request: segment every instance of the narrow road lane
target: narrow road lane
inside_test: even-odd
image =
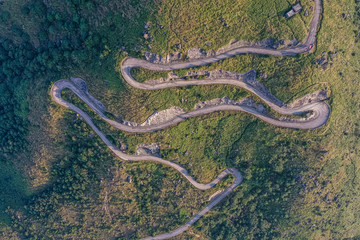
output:
[[[278,50],[265,48],[249,47],[240,47],[218,55],[214,57],[193,60],[186,62],[180,62],[165,64],[155,64],[144,60],[132,58],[126,58],[122,63],[121,72],[125,80],[133,87],[146,90],[160,89],[179,86],[219,84],[228,84],[244,88],[257,96],[265,103],[275,111],[281,114],[290,115],[297,115],[301,113],[312,112],[312,116],[308,118],[285,120],[276,119],[250,106],[233,104],[225,104],[205,107],[181,114],[161,124],[144,126],[139,125],[131,126],[110,119],[105,115],[104,110],[100,105],[100,103],[89,94],[84,86],[77,83],[66,80],[59,80],[52,86],[50,94],[55,102],[76,112],[86,121],[112,152],[125,161],[149,161],[164,164],[175,169],[181,174],[194,186],[199,189],[204,190],[210,189],[214,186],[226,176],[230,174],[234,177],[233,183],[217,197],[209,203],[210,204],[192,218],[186,224],[171,232],[152,237],[148,237],[143,240],[156,240],[167,239],[178,235],[184,232],[200,218],[220,202],[227,196],[241,183],[243,178],[240,172],[234,168],[227,169],[220,173],[216,179],[207,184],[198,183],[193,177],[191,177],[186,169],[179,165],[161,158],[153,156],[147,156],[129,155],[124,153],[110,142],[102,131],[97,128],[89,115],[79,108],[63,99],[60,92],[64,89],[70,89],[78,96],[105,121],[117,128],[124,131],[133,132],[148,132],[160,130],[178,123],[185,119],[218,111],[241,111],[249,113],[257,117],[270,124],[281,127],[304,129],[311,129],[319,127],[326,123],[330,115],[330,107],[325,102],[315,102],[298,107],[292,108],[259,89],[245,82],[234,79],[224,79],[182,80],[155,84],[139,83],[131,76],[131,69],[136,67],[159,71],[166,71],[194,67],[213,63],[233,56],[239,54],[249,53],[279,56],[286,56],[305,53],[308,46],[315,43],[317,30],[320,22],[321,12],[321,0],[315,0],[315,13],[311,23],[309,33],[304,43],[294,47]]]

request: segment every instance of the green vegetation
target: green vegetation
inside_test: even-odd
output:
[[[26,198],[29,194],[27,188],[27,184],[17,169],[9,163],[0,161],[1,168],[0,173],[0,189],[1,193],[0,200],[1,204],[0,205],[0,211],[4,213],[9,205],[11,208],[18,208],[23,205]],[[1,221],[0,228],[4,224],[10,224],[10,218],[4,214],[0,214],[0,223]]]
[[[193,47],[215,50],[235,38],[243,40],[261,40],[271,37],[275,40],[302,39],[306,34],[312,12],[307,17],[302,13],[287,21],[282,16],[294,1],[275,0],[197,1],[68,0],[64,1],[14,0],[4,2],[0,7],[0,212],[0,233],[0,239],[49,239],[56,238],[83,239],[135,239],[169,231],[184,223],[205,205],[212,194],[226,187],[233,180],[228,178],[213,190],[198,191],[172,169],[153,163],[128,163],[116,158],[87,125],[72,112],[52,103],[48,93],[51,83],[59,79],[77,76],[86,80],[90,93],[104,103],[111,118],[142,122],[153,112],[177,105],[189,111],[198,102],[226,96],[236,100],[252,95],[234,86],[195,86],[152,91],[134,89],[122,81],[117,68],[126,55],[140,57],[144,51],[164,52],[186,50]],[[195,68],[211,70],[220,68],[228,71],[244,72],[254,68],[258,73],[258,78],[276,97],[287,102],[325,86],[330,87],[332,113],[329,123],[321,129],[302,131],[272,127],[247,114],[231,112],[220,112],[187,120],[176,126],[153,133],[140,134],[124,133],[110,127],[70,92],[64,91],[62,96],[87,111],[94,118],[96,123],[117,146],[127,144],[129,153],[134,153],[138,144],[159,142],[162,156],[186,167],[195,178],[202,182],[210,181],[225,168],[235,167],[243,173],[244,181],[231,195],[187,232],[176,239],[328,239],[355,238],[360,236],[359,215],[359,128],[359,63],[360,1],[340,0],[323,3],[323,16],[315,53],[283,58],[253,55],[241,55],[207,66]],[[167,76],[167,73],[134,69],[134,76],[141,81]],[[305,10],[309,10],[313,3],[309,1],[302,1]],[[330,63],[325,67],[319,64],[319,59],[325,59]],[[178,70],[176,74],[183,75],[189,70]],[[143,39],[147,30],[151,39]]]
[[[149,41],[152,47],[152,51],[160,53],[164,49],[166,52],[179,50],[179,43],[181,46],[181,51],[196,47],[201,47],[205,49],[217,49],[227,44],[234,38],[244,40],[255,41],[263,40],[267,38],[273,38],[277,41],[282,39],[289,40],[294,38],[301,39],[305,36],[310,17],[305,18],[299,15],[290,21],[288,21],[283,17],[286,11],[290,8],[290,4],[286,1],[279,0],[273,1],[268,1],[256,0],[251,2],[246,0],[232,1],[228,0],[222,1],[211,0],[205,1],[197,1],[185,0],[179,1],[163,0],[156,13],[149,18],[148,24],[150,25],[150,36],[153,36],[156,42]],[[311,1],[302,1],[304,6],[309,8]]]

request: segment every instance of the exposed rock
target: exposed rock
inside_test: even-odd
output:
[[[266,72],[262,72],[261,74],[260,72],[260,78],[266,79],[268,76]]]
[[[324,201],[330,201],[329,194],[330,193],[327,193],[324,198]]]
[[[121,141],[120,144],[120,150],[124,151],[128,149],[128,145]]]
[[[180,77],[176,74],[173,72],[169,72],[168,75],[169,79],[179,79]]]
[[[244,98],[240,100],[235,103],[237,105],[243,105],[249,107],[253,107],[254,103],[254,100],[253,100],[249,98]]]
[[[214,50],[210,50],[209,53],[208,51],[206,57],[212,57],[216,55],[216,52]]]
[[[146,32],[143,36],[145,40],[146,40],[150,39],[150,35],[147,33]]]
[[[263,105],[255,103],[256,102],[252,99],[248,98],[245,98],[240,100],[235,103],[237,105],[249,107],[254,109],[258,112],[261,113],[265,113],[266,111],[265,107]]]
[[[171,62],[180,60],[181,58],[181,54],[180,52],[170,53],[164,58],[160,55],[154,53],[148,52],[146,51],[144,54],[145,60],[146,60],[152,63],[163,64]]]
[[[315,64],[320,65],[325,64],[323,63],[327,62],[326,58],[324,56],[323,58],[317,59],[315,62]]]
[[[153,143],[148,145],[146,144],[141,144],[137,146],[136,155],[148,155],[160,157],[160,149],[157,143]]]
[[[326,70],[329,64],[329,62],[326,62],[323,64],[322,65],[323,70]]]
[[[273,48],[274,43],[274,39],[270,38],[268,38],[268,39],[256,42],[253,42],[251,45],[251,46],[258,47]]]
[[[153,63],[163,63],[162,60],[162,56],[154,53],[149,52],[145,52],[144,55],[145,59],[150,62]]]
[[[178,107],[175,106],[165,110],[159,111],[161,112],[155,112],[150,116],[147,118],[145,122],[140,125],[142,126],[157,125],[175,118],[178,115],[185,113],[185,112],[182,108]]]
[[[141,124],[137,123],[121,119],[118,121],[123,124],[128,126],[132,126],[135,127],[140,125]]]
[[[311,94],[307,94],[307,95],[301,98],[296,100],[292,103],[291,102],[290,107],[296,107],[301,106],[315,102],[322,101],[328,98],[329,97],[327,91],[326,91],[322,89]]]
[[[274,49],[278,49],[280,46],[279,42],[278,42],[274,44],[273,47]]]
[[[132,181],[132,177],[131,176],[127,176],[125,180],[126,182],[131,183]]]
[[[191,59],[197,59],[206,57],[207,54],[205,50],[200,48],[192,48],[188,50],[187,54],[190,60]]]
[[[304,16],[307,16],[305,17],[309,16],[309,11],[307,9],[304,13]]]
[[[200,70],[198,71],[191,71],[187,72],[187,75],[186,76],[194,77],[197,76],[202,76],[204,75],[208,77],[210,76],[210,71],[204,70]]]
[[[315,60],[315,64],[320,66],[317,66],[318,69],[320,67],[325,70],[330,66],[330,67],[333,66],[333,62],[335,57],[336,57],[338,53],[336,52],[328,52],[330,53],[323,52],[319,58]]]
[[[228,79],[236,79],[242,81],[244,81],[244,79],[255,77],[256,77],[256,73],[255,70],[251,70],[245,73],[238,73],[229,71],[225,71],[221,69],[219,69],[217,70],[211,71],[209,77],[211,79],[219,79],[223,78]]]
[[[213,106],[227,104],[234,105],[235,103],[235,101],[228,98],[228,97],[224,97],[222,98],[218,98],[202,102],[199,103],[194,106],[194,109],[198,109],[203,108],[209,106]]]
[[[260,104],[256,105],[255,107],[257,111],[262,113],[266,112],[266,110],[264,106]]]
[[[169,53],[166,58],[166,63],[168,63],[180,60],[181,58],[181,54],[180,52],[176,52],[174,53]]]
[[[329,56],[331,61],[335,60],[334,59],[338,54],[338,52],[334,52],[336,53],[331,53]]]
[[[284,43],[285,47],[289,47],[296,46],[300,43],[295,37],[293,40],[284,41]]]
[[[211,46],[212,44],[212,42],[208,41],[205,43],[207,46]]]
[[[251,70],[245,73],[239,73],[228,71],[227,71],[220,69],[216,69],[218,70],[211,71],[203,70],[195,71],[191,71],[187,72],[186,76],[195,78],[199,76],[206,76],[209,80],[216,79],[231,79],[242,80],[245,78],[256,76],[256,72],[253,70]]]

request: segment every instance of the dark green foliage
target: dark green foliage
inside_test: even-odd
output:
[[[52,9],[48,9],[42,1],[33,1],[22,8],[22,13],[41,20],[43,28],[39,31],[38,38],[41,42],[41,46],[35,49],[29,41],[29,35],[16,25],[11,25],[10,28],[14,34],[21,38],[23,42],[19,45],[12,42],[4,36],[0,38],[0,72],[1,76],[0,117],[2,123],[0,127],[0,147],[3,153],[12,153],[23,150],[26,146],[24,138],[26,131],[27,119],[26,95],[28,86],[35,78],[48,73],[54,73],[71,67],[85,65],[89,60],[98,57],[103,47],[100,39],[105,38],[96,33],[90,32],[87,20],[76,13],[72,19],[65,18],[63,14]],[[10,20],[10,13],[3,11],[1,13],[1,21],[7,24]],[[72,35],[68,35],[61,40],[54,37],[63,31],[72,32]]]
[[[100,190],[99,186],[100,182],[103,177],[103,173],[112,163],[113,159],[109,152],[104,151],[104,146],[99,143],[99,139],[90,137],[91,132],[84,122],[78,119],[69,128],[66,134],[66,149],[71,152],[71,156],[63,159],[55,165],[51,173],[55,180],[52,185],[45,189],[41,192],[31,197],[28,201],[25,214],[30,216],[23,221],[13,218],[13,226],[21,235],[34,238],[44,237],[49,238],[63,236],[67,233],[71,233],[71,229],[64,227],[61,232],[56,231],[52,224],[56,223],[56,213],[59,209],[62,206],[76,202],[79,211],[87,208],[85,207],[93,201],[93,196],[97,195]],[[69,118],[73,114],[68,114]]]
[[[105,92],[104,102],[107,107],[124,111],[106,115],[113,119],[120,114],[136,111],[131,117],[145,118],[154,110],[164,109],[172,105],[183,106],[189,111],[196,102],[224,96],[239,99],[249,95],[230,86],[196,87],[169,89],[145,93],[124,85],[114,69],[116,52],[123,46],[130,56],[139,56],[140,52],[132,49],[149,50],[147,45],[151,43],[152,51],[178,51],[174,44],[183,43],[183,53],[190,47],[205,46],[206,50],[219,47],[234,37],[250,40],[260,40],[271,36],[278,40],[296,36],[300,40],[310,19],[299,14],[290,21],[284,21],[282,14],[294,1],[248,1],[233,18],[233,8],[216,11],[205,0],[207,6],[196,13],[193,22],[201,24],[192,32],[186,32],[182,27],[194,14],[177,4],[184,1],[162,1],[163,12],[141,6],[138,1],[120,1],[125,12],[120,13],[111,9],[99,18],[96,10],[115,2],[111,0],[83,0],[46,1],[30,0],[18,9],[28,21],[40,24],[30,31],[14,21],[16,13],[0,10],[0,24],[11,36],[2,34],[0,46],[0,157],[2,162],[0,174],[1,196],[0,212],[10,206],[8,212],[13,218],[12,223],[8,223],[21,239],[138,239],[144,236],[167,232],[186,222],[190,216],[206,205],[208,190],[193,198],[184,193],[198,193],[175,171],[157,164],[141,163],[120,165],[87,125],[70,113],[65,113],[64,126],[56,130],[62,133],[55,145],[66,150],[65,158],[56,156],[49,170],[51,174],[48,184],[30,198],[25,197],[24,183],[10,177],[20,175],[11,164],[14,154],[26,150],[26,135],[28,131],[28,110],[28,88],[38,87],[48,89],[51,81],[72,76],[83,77],[97,98]],[[212,239],[292,239],[293,223],[299,220],[303,225],[294,227],[300,235],[296,239],[317,239],[320,235],[308,235],[313,231],[331,231],[333,238],[341,238],[348,231],[347,237],[358,235],[356,194],[357,178],[356,151],[359,129],[353,131],[351,122],[360,117],[349,117],[348,111],[357,112],[358,106],[356,75],[350,77],[351,72],[347,66],[357,66],[358,62],[352,61],[342,54],[354,43],[341,38],[341,46],[336,44],[338,32],[348,39],[353,34],[343,34],[347,26],[338,21],[339,29],[329,26],[325,22],[349,19],[359,26],[359,1],[355,0],[353,19],[347,15],[349,5],[343,3],[344,9],[329,6],[343,4],[332,1],[324,2],[325,15],[316,54],[282,58],[253,55],[241,55],[204,68],[219,68],[240,72],[254,68],[259,73],[265,72],[269,77],[260,80],[276,96],[285,101],[306,94],[308,85],[323,81],[331,81],[335,96],[331,101],[333,109],[329,124],[318,130],[310,131],[297,131],[275,128],[244,114],[238,113],[218,113],[188,120],[176,126],[152,134],[128,134],[108,129],[108,125],[97,118],[85,107],[111,141],[119,146],[119,139],[129,145],[129,151],[133,154],[136,144],[156,142],[161,143],[161,152],[165,158],[187,167],[192,175],[205,182],[227,167],[235,167],[243,173],[245,179],[239,188],[198,222],[191,232]],[[329,50],[341,52],[340,61],[326,71],[313,67],[313,61]],[[122,174],[109,195],[110,214],[118,214],[110,221],[104,209],[103,191],[116,174],[111,172],[113,167]],[[299,218],[291,211],[302,200],[310,197],[311,213],[297,211]],[[328,183],[330,176],[347,172],[350,180],[341,187],[341,176],[332,179],[335,184]],[[326,155],[329,159],[314,152],[320,149],[330,151],[338,147],[337,152],[348,151],[345,157],[333,152]],[[149,32],[154,41],[144,42],[142,36],[146,22],[150,22]],[[303,216],[321,218],[314,228],[304,223]],[[138,75],[139,79],[161,77],[142,70]],[[339,193],[336,202],[331,194],[342,188],[349,192],[347,197]],[[213,190],[224,189],[232,179],[228,178]],[[324,179],[316,184],[312,176],[321,172]],[[311,163],[326,162],[321,168],[312,170]],[[342,222],[357,230],[349,231],[341,230]],[[74,222],[63,212],[72,208]],[[149,10],[162,17],[148,19]],[[329,133],[328,142],[315,138]],[[350,108],[342,99],[354,99]],[[130,104],[123,106],[123,100],[132,96]],[[225,1],[222,6],[231,6],[237,2]],[[331,141],[353,137],[353,141]],[[302,2],[307,9],[313,1]],[[194,239],[185,233],[179,238]],[[357,61],[355,47],[351,58]],[[105,89],[101,80],[110,81]],[[212,46],[204,45],[207,40],[212,40]],[[228,26],[224,26],[220,18],[225,18]],[[131,176],[132,183],[126,182],[126,176]],[[184,12],[184,21],[177,21]],[[287,33],[284,37],[282,31],[288,27]],[[180,105],[180,98],[188,100]],[[340,219],[329,224],[329,219]],[[83,107],[78,100],[75,105]],[[195,1],[192,6],[201,6]],[[131,205],[131,210],[122,207]],[[43,99],[50,99],[45,93]],[[331,196],[325,197],[328,190]],[[356,217],[348,218],[352,214]]]
[[[248,144],[245,142],[251,142],[253,146],[247,149],[242,150],[234,159],[238,169],[244,174],[244,180],[232,197],[225,200],[221,205],[220,213],[232,216],[230,220],[226,220],[216,214],[209,218],[201,219],[197,226],[202,232],[206,232],[211,239],[272,239],[281,235],[276,229],[281,220],[286,218],[288,208],[287,204],[292,204],[288,200],[293,198],[295,193],[299,190],[300,185],[295,179],[308,170],[301,164],[304,160],[301,156],[301,146],[293,144],[298,140],[288,141],[276,140],[282,138],[273,133],[265,134],[262,133],[269,130],[264,124],[259,122],[250,124],[246,129],[241,139],[237,142],[233,144],[232,148],[244,148]],[[241,158],[241,155],[251,152],[252,159]]]
[[[27,194],[27,189],[26,191],[27,186],[26,181],[22,178],[21,174],[17,168],[11,163],[2,161],[0,158],[0,193],[1,191],[0,198],[0,211],[5,213],[6,208],[9,207],[14,208],[18,208],[24,205]],[[4,214],[0,214],[0,222],[8,222],[10,219]]]
[[[6,26],[8,23],[11,17],[11,15],[8,11],[4,11],[0,9],[0,24]]]
[[[35,85],[47,88],[50,83],[41,79],[53,80],[72,69],[79,69],[90,66],[96,62],[108,41],[105,35],[89,24],[89,19],[87,15],[96,10],[96,5],[91,1],[67,1],[71,6],[71,12],[55,10],[46,5],[40,0],[29,1],[19,9],[22,14],[34,22],[38,22],[40,27],[35,35],[38,45],[34,46],[29,36],[11,17],[9,12],[0,9],[0,23],[6,27],[13,34],[14,38],[10,38],[6,35],[0,33],[0,160],[6,164],[10,164],[14,155],[25,151],[28,144],[26,138],[28,131],[28,89]],[[53,233],[46,233],[39,230],[33,234],[32,220],[39,220],[43,218],[51,217],[52,212],[58,208],[59,203],[74,202],[89,203],[89,189],[96,188],[94,184],[100,182],[99,173],[101,168],[106,166],[103,161],[109,161],[110,157],[107,152],[103,157],[104,151],[104,146],[99,146],[97,140],[87,141],[88,133],[82,133],[77,136],[79,140],[69,139],[69,151],[73,153],[73,157],[64,159],[52,169],[52,178],[54,183],[42,192],[33,196],[28,202],[27,207],[30,220],[25,225],[16,222],[15,217],[13,227],[25,237],[35,236],[52,236]],[[8,200],[0,202],[0,210],[4,210],[8,205],[13,209],[18,209],[25,199],[25,191],[21,189],[10,179],[1,173],[6,179],[0,179],[1,185],[5,187],[1,191]],[[12,201],[8,195],[19,196],[17,201]],[[79,130],[79,126],[84,127],[85,123],[79,122],[82,124],[74,126]],[[70,130],[76,133],[76,128]],[[84,9],[91,12],[84,13]],[[98,150],[93,150],[96,145]],[[5,220],[1,216],[0,221]]]

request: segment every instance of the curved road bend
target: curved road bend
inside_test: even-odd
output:
[[[252,92],[260,98],[274,110],[281,114],[292,115],[296,115],[307,112],[312,112],[312,116],[308,118],[297,119],[281,120],[272,117],[263,112],[261,112],[254,108],[245,105],[225,104],[208,106],[203,108],[193,110],[176,116],[172,119],[159,124],[140,126],[142,125],[132,126],[115,121],[107,117],[87,91],[84,91],[71,82],[66,80],[60,80],[54,83],[51,90],[52,99],[57,103],[65,107],[71,108],[72,104],[68,103],[61,96],[62,89],[70,89],[101,117],[101,118],[112,126],[123,131],[140,133],[156,131],[177,124],[185,119],[215,112],[222,111],[241,111],[249,113],[266,122],[275,126],[299,129],[312,129],[317,128],[326,123],[330,115],[330,107],[325,102],[315,102],[294,108],[282,107],[278,106],[276,102],[266,95],[259,91],[254,90],[251,86],[237,80],[229,79],[219,79],[217,80],[195,80],[192,82],[199,82],[199,84],[213,84],[222,82],[225,84],[231,84],[240,86]],[[180,81],[184,83],[188,81]]]
[[[178,171],[192,184],[197,188],[203,190],[209,189],[216,185],[219,181],[229,174],[234,175],[234,182],[208,205],[183,226],[171,232],[152,237],[148,237],[143,240],[154,240],[167,239],[178,235],[185,231],[201,217],[233,191],[242,181],[242,174],[237,170],[232,168],[224,170],[215,180],[207,184],[198,183],[194,178],[190,176],[187,170],[181,166],[174,163],[155,156],[137,156],[125,154],[110,142],[102,131],[97,128],[89,115],[74,105],[65,101],[61,96],[61,91],[66,88],[71,89],[76,94],[98,114],[106,121],[112,125],[122,130],[132,132],[146,132],[159,130],[177,123],[187,118],[218,111],[228,110],[245,111],[273,125],[284,127],[304,129],[310,129],[319,127],[326,122],[330,114],[330,108],[326,103],[318,102],[295,108],[290,108],[286,106],[279,106],[263,93],[242,82],[233,79],[195,80],[186,82],[182,81],[152,85],[138,82],[131,76],[130,72],[131,68],[138,67],[145,68],[150,70],[165,71],[199,66],[208,64],[222,60],[238,54],[247,53],[264,54],[278,56],[284,56],[293,55],[306,52],[307,46],[315,43],[317,29],[320,21],[321,13],[321,0],[315,0],[315,13],[310,26],[310,30],[305,43],[301,44],[296,47],[278,50],[252,47],[243,47],[230,50],[214,57],[194,60],[187,62],[164,64],[154,64],[143,60],[132,58],[128,58],[124,60],[121,67],[121,71],[126,81],[131,85],[135,87],[147,90],[157,89],[178,86],[206,84],[230,84],[242,87],[250,91],[258,96],[267,104],[276,111],[280,113],[292,115],[308,111],[313,111],[313,117],[302,121],[295,120],[289,121],[283,121],[272,118],[249,107],[238,105],[220,105],[197,109],[191,112],[185,113],[170,121],[159,125],[151,126],[136,126],[134,127],[118,123],[106,117],[101,109],[89,94],[68,81],[64,80],[57,81],[51,88],[51,95],[54,101],[63,106],[78,112],[108,147],[119,157],[127,161],[149,161],[161,163],[174,168]]]
[[[213,187],[226,176],[230,174],[234,176],[234,182],[224,191],[217,197],[207,206],[201,211],[194,216],[189,222],[174,231],[154,237],[144,238],[147,239],[167,239],[174,236],[180,234],[186,230],[213,207],[219,203],[223,199],[228,195],[241,183],[243,178],[241,174],[237,169],[231,168],[227,169],[220,173],[216,179],[211,182],[207,184],[203,184],[199,183],[190,175],[186,169],[181,166],[170,161],[165,160],[159,157],[151,156],[145,156],[129,155],[124,153],[114,145],[107,139],[105,134],[98,128],[94,124],[91,117],[81,109],[70,103],[66,103],[66,106],[62,101],[61,105],[65,106],[71,109],[78,113],[89,125],[93,130],[102,140],[112,152],[122,159],[126,161],[146,161],[157,162],[171,167],[175,169],[179,172],[195,187],[201,190],[205,190],[209,189]],[[59,103],[59,102],[54,99],[54,100]]]
[[[215,56],[206,58],[196,59],[186,62],[178,62],[166,64],[157,64],[149,62],[145,60],[133,58],[130,57],[125,59],[122,64],[121,69],[123,75],[128,83],[134,87],[144,89],[148,89],[147,87],[143,88],[145,86],[140,83],[136,82],[131,76],[129,69],[137,67],[157,71],[167,71],[187,68],[210,64],[240,54],[249,53],[265,55],[282,56],[296,55],[297,54],[306,52],[309,45],[315,45],[317,30],[320,24],[321,12],[321,0],[315,0],[314,16],[310,24],[310,29],[307,37],[305,42],[294,47],[283,48],[279,50],[259,47],[242,47],[236,48]]]

